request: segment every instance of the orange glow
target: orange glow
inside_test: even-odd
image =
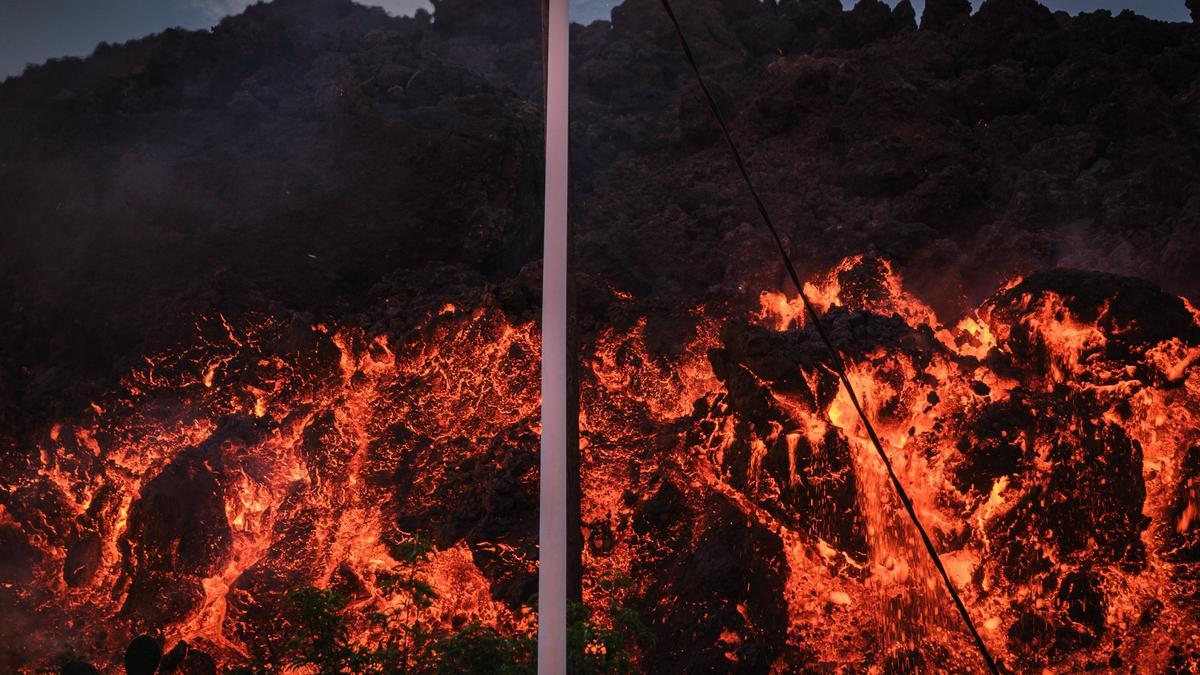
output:
[[[39,492],[55,505],[41,521],[0,508],[0,524],[18,526],[41,555],[23,602],[52,617],[30,640],[51,643],[57,622],[80,622],[80,650],[116,654],[135,626],[131,570],[176,575],[138,544],[147,494],[174,472],[210,487],[219,506],[212,515],[225,535],[187,573],[170,577],[194,592],[161,626],[168,645],[184,639],[230,666],[269,653],[285,641],[282,592],[301,583],[345,588],[358,641],[378,640],[368,616],[405,602],[381,582],[396,565],[387,543],[476,496],[461,487],[497,471],[508,482],[495,499],[536,492],[536,474],[502,471],[532,457],[537,448],[539,334],[534,323],[517,323],[491,304],[458,299],[437,305],[404,334],[333,323],[219,315],[197,320],[194,341],[144,359],[108,396],[30,435],[37,471],[6,488]],[[1200,346],[1178,335],[1133,346],[1114,297],[1084,319],[1069,295],[1016,282],[948,328],[885,261],[853,256],[805,285],[806,293],[839,329],[852,383],[989,648],[1015,671],[1074,672],[1111,653],[1154,673],[1164,668],[1171,642],[1195,625],[1168,543],[1200,526],[1200,482],[1183,471],[1187,452],[1200,444]],[[651,597],[672,579],[657,578],[659,561],[693,549],[712,525],[731,522],[776,544],[789,646],[819,672],[884,672],[884,660],[924,654],[922,665],[959,673],[979,670],[968,639],[849,401],[814,340],[798,298],[767,288],[754,309],[732,318],[705,307],[675,310],[661,328],[644,316],[600,331],[584,347],[580,367],[580,442],[586,602],[592,606]],[[420,570],[439,597],[419,618],[429,626],[478,621],[512,632],[532,632],[537,615],[494,598],[494,568],[527,575],[536,570],[536,550],[525,534],[476,536],[452,531]],[[1075,631],[1057,594],[1071,575],[1088,575],[1106,600],[1087,648],[1032,651],[1011,636],[1033,616]],[[1092,467],[1127,460],[1124,476],[1145,482],[1134,524],[1087,520],[1107,510],[1113,480],[1063,485],[1063,467]],[[733,664],[754,636],[755,607],[731,601],[715,646]],[[665,485],[680,495],[663,513],[682,519],[669,546],[637,525]],[[1078,533],[1057,532],[1049,504],[1088,525]],[[80,564],[72,548],[81,532],[95,542],[95,562]],[[1135,533],[1119,547],[1104,538],[1121,526]],[[668,611],[680,599],[665,597],[647,611]],[[610,289],[625,310],[633,295]],[[772,672],[788,672],[795,664],[779,660]],[[1200,316],[1185,304],[1196,331]]]

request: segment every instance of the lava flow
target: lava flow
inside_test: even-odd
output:
[[[1140,281],[1094,273],[1055,270],[1012,281],[954,327],[943,326],[930,308],[909,294],[886,261],[855,257],[806,286],[849,364],[851,380],[946,567],[990,649],[1008,670],[1142,667],[1153,672],[1184,670],[1196,664],[1197,500],[1200,318],[1189,304]],[[634,402],[624,389],[607,389],[606,414],[659,421],[648,428],[613,420],[592,431],[622,449],[584,484],[625,475],[623,504],[584,510],[603,525],[589,562],[605,574],[624,573],[637,580],[631,593],[657,637],[646,662],[681,670],[779,672],[808,669],[894,672],[983,670],[981,663],[820,344],[794,297],[766,291],[752,317],[725,322],[708,357],[718,384],[698,398],[689,415],[663,414],[678,408]],[[666,372],[691,372],[697,364],[687,361]],[[698,390],[678,387],[690,402]]]
[[[400,344],[353,329],[261,319],[242,329],[219,315],[196,324],[196,343],[169,355],[147,358],[111,397],[95,404],[77,418],[56,423],[39,438],[30,471],[5,484],[4,525],[17,531],[35,570],[18,591],[20,620],[32,622],[33,643],[45,662],[66,648],[106,665],[132,633],[160,633],[168,647],[182,639],[227,665],[253,661],[282,664],[292,619],[286,592],[303,585],[331,586],[345,593],[365,635],[364,615],[399,603],[377,580],[397,567],[388,545],[436,520],[443,529],[425,574],[438,597],[423,619],[437,623],[476,621],[526,631],[529,619],[491,596],[500,575],[532,575],[536,556],[524,529],[481,524],[470,500],[454,502],[464,479],[536,483],[537,337],[531,325],[513,326],[498,311],[480,308],[465,314],[448,305]],[[480,560],[489,555],[505,570],[485,577]]]
[[[475,620],[507,632],[532,632],[535,616],[526,606],[535,587],[538,330],[479,298],[447,304],[402,332],[317,324],[302,318],[210,316],[197,323],[194,342],[144,360],[110,395],[18,442],[26,465],[4,475],[0,519],[4,540],[28,561],[28,569],[4,570],[8,620],[27,627],[26,664],[43,665],[68,649],[107,666],[134,633],[158,634],[168,648],[183,640],[221,665],[286,662],[293,615],[286,594],[299,586],[333,587],[345,595],[358,640],[373,641],[368,615],[402,602],[381,580],[398,566],[390,546],[415,532],[431,537],[435,551],[421,569],[438,596],[420,620],[451,627]],[[1068,670],[1136,664],[1153,672],[1196,665],[1195,621],[1200,605],[1200,315],[1185,301],[1130,278],[1057,270],[1013,281],[952,328],[909,292],[886,261],[856,256],[807,286],[851,368],[850,378],[984,639],[1006,668]],[[978,670],[982,666],[796,298],[768,290],[756,311],[729,320],[699,307],[681,315],[692,337],[658,354],[645,317],[602,331],[588,342],[580,364],[585,600],[594,607],[616,600],[638,613],[654,640],[643,640],[637,657],[645,671]],[[617,294],[613,304],[636,310],[635,301]]]

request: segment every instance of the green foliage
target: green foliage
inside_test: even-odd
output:
[[[345,672],[361,660],[360,650],[350,643],[343,615],[347,602],[341,595],[332,590],[307,587],[294,590],[289,594],[289,599],[298,614],[300,630],[290,643],[294,653],[294,663],[315,666],[322,675]]]
[[[397,610],[366,614],[365,619],[384,636],[372,649],[353,643],[347,623],[348,600],[334,590],[309,587],[294,589],[288,596],[298,621],[290,646],[290,665],[310,667],[322,675],[339,675],[345,673],[375,673],[427,675],[532,675],[536,670],[536,637],[510,634],[473,622],[455,630],[430,630],[419,622],[420,611],[429,607],[438,596],[430,584],[419,576],[419,566],[429,559],[434,547],[427,539],[413,537],[389,546],[398,567],[378,580],[380,590],[404,598]],[[618,602],[632,584],[628,578],[614,577],[598,580],[598,596],[608,599],[597,618],[584,606],[573,604],[569,608],[568,644],[572,672],[579,675],[622,674],[635,672],[634,658],[639,645],[649,644],[652,638],[636,612]],[[236,672],[250,675],[272,670],[251,665]]]
[[[458,631],[445,634],[429,646],[422,663],[423,671],[440,675],[471,675],[479,673],[493,673],[497,675],[524,675],[536,672],[536,639],[532,637],[508,635],[477,623],[471,623]]]
[[[348,601],[335,591],[308,587],[297,589],[288,595],[298,617],[297,634],[290,643],[293,665],[315,667],[321,675],[333,675],[341,673],[405,673],[426,671],[422,664],[426,644],[432,639],[417,619],[416,611],[430,607],[437,596],[432,586],[418,575],[419,565],[427,560],[433,551],[432,541],[416,536],[391,545],[390,552],[398,562],[397,568],[379,579],[379,590],[394,595],[400,595],[405,599],[398,610],[384,612],[372,612],[364,618],[386,636],[378,646],[367,648],[352,642],[344,619]]]
[[[609,597],[604,607],[605,621],[596,621],[585,606],[573,604],[569,607],[568,646],[572,672],[580,675],[607,674],[622,674],[635,672],[634,656],[639,645],[649,645],[654,639],[637,612],[621,603],[619,599],[632,585],[632,580],[623,576],[601,577],[597,582],[598,595]]]
[[[427,560],[433,551],[433,542],[419,534],[407,538],[399,542],[390,544],[389,549],[394,559],[404,564],[415,564]]]

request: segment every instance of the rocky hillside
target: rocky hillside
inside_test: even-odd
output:
[[[174,31],[37,67],[0,87],[0,167],[5,346],[9,398],[68,386],[43,379],[49,363],[59,372],[107,370],[112,361],[175,337],[159,318],[198,309],[278,302],[301,311],[343,312],[390,271],[449,261],[499,281],[537,257],[540,183],[538,13],[537,4],[442,0],[432,17],[396,18],[345,2],[289,0],[255,7],[207,32]],[[806,270],[864,251],[890,257],[934,306],[961,311],[1013,274],[1061,265],[1132,274],[1194,298],[1200,289],[1190,270],[1200,217],[1200,34],[1190,25],[1157,23],[1129,13],[1053,14],[1032,0],[990,0],[973,16],[965,0],[930,1],[920,24],[907,2],[893,9],[871,0],[844,12],[836,0],[701,0],[678,4],[698,58],[721,95],[760,188]],[[657,1],[629,0],[614,11],[612,21],[572,29],[573,174],[579,271],[653,301],[739,302],[783,281]],[[37,383],[17,371],[34,363],[43,368]]]
[[[144,631],[172,645],[187,637],[204,665],[278,657],[287,640],[275,627],[290,585],[335,581],[364,603],[381,554],[368,546],[412,530],[430,530],[454,587],[489,596],[470,617],[516,622],[533,586],[536,422],[531,360],[536,352],[542,190],[539,13],[537,1],[434,0],[434,12],[401,19],[342,0],[274,0],[201,32],[171,31],[37,67],[0,84],[0,558],[0,667],[44,666],[70,646],[103,667],[115,646]],[[685,30],[803,276],[835,269],[836,327],[864,362],[887,352],[917,372],[878,370],[898,391],[882,415],[947,477],[928,504],[952,523],[937,534],[945,551],[990,556],[963,580],[969,600],[997,612],[986,636],[1017,667],[1091,667],[1152,653],[1183,669],[1196,658],[1176,632],[1194,618],[1196,565],[1196,426],[1179,402],[1195,401],[1196,328],[1183,298],[1200,300],[1200,27],[1122,15],[1052,13],[1033,0],[929,0],[919,18],[909,4],[862,0],[849,12],[836,0],[674,0]],[[917,666],[938,654],[838,652],[898,629],[864,607],[949,626],[917,605],[875,607],[864,567],[881,548],[857,485],[853,430],[828,422],[837,394],[811,338],[791,317],[764,328],[767,297],[790,289],[657,0],[626,0],[608,21],[572,27],[571,131],[577,315],[583,344],[589,573],[617,571],[639,580],[627,599],[656,634],[638,656],[654,672],[685,662],[698,671]],[[930,383],[932,363],[951,381],[946,424],[918,431],[900,413],[937,407]],[[1013,330],[949,345],[940,330],[978,308]],[[981,512],[999,481],[1018,491],[1008,511],[983,525]],[[1171,595],[1157,608],[1117,591],[1123,576]],[[836,478],[773,490],[819,460]],[[1120,407],[1119,387],[1145,387],[1144,408]],[[1140,421],[1161,410],[1170,427],[1150,440]],[[1041,438],[1025,447],[996,440],[992,432]],[[1038,512],[1042,490],[1058,495],[1054,513]],[[1144,462],[1148,481],[1114,485]],[[821,550],[810,578],[796,555]],[[1079,530],[1108,530],[1099,545],[1080,540]],[[1022,275],[1025,297],[996,289]],[[1049,559],[1022,545],[1045,535]],[[846,634],[806,630],[833,623]]]

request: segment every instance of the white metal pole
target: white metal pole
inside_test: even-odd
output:
[[[546,82],[545,189],[542,329],[542,410],[540,468],[538,613],[538,675],[565,675],[567,667],[567,526],[568,504],[567,456],[568,428],[567,369],[569,356],[567,347],[568,201],[568,0],[549,0],[547,19]]]

